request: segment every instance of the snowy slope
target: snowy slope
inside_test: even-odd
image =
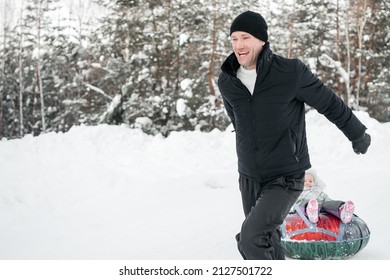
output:
[[[124,126],[113,126],[101,125],[95,127],[75,127],[65,134],[48,133],[35,138],[28,136],[19,140],[0,141],[0,259],[186,259],[220,259],[241,259],[236,247],[234,236],[239,231],[243,217],[237,179],[234,133],[228,128],[225,133],[216,130],[210,133],[188,132],[173,133],[167,138],[148,136],[137,130],[131,130]],[[327,193],[333,198],[354,200],[357,214],[366,221],[371,231],[371,239],[366,247],[352,259],[390,259],[390,228],[384,217],[388,212],[387,199],[390,195],[387,179],[390,168],[390,123],[380,124],[365,113],[357,112],[358,116],[367,127],[373,141],[366,155],[354,155],[351,145],[340,131],[315,111],[307,114],[308,139],[312,162],[322,180],[327,184]]]

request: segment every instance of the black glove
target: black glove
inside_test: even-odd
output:
[[[365,133],[364,133],[363,137],[357,140],[353,141],[352,140],[352,145],[353,149],[356,154],[365,154],[367,151],[368,147],[369,147],[371,142],[371,138],[369,134]]]

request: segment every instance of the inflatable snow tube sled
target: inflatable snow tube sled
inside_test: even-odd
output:
[[[327,213],[320,213],[317,224],[312,224],[302,212],[295,207],[298,213],[289,214],[281,227],[281,244],[285,251],[285,255],[290,258],[311,260],[318,259],[327,259],[334,260],[347,259],[353,256],[364,248],[368,243],[370,236],[370,232],[368,227],[362,219],[354,215],[351,222],[347,224],[343,224],[339,218]]]

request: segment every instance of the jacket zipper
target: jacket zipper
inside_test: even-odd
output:
[[[236,77],[234,77],[242,88],[247,92],[248,96],[248,102],[250,102],[251,125],[253,145],[253,148],[255,153],[255,157],[256,165],[258,169],[259,177],[260,181],[262,181],[261,171],[258,153],[259,153],[259,149],[257,141],[256,125],[254,115],[255,117],[254,108],[254,97],[250,92],[248,88]]]
[[[260,149],[259,148],[257,140],[257,132],[255,118],[254,102],[254,98],[252,95],[249,99],[251,110],[251,125],[253,137],[253,142],[255,154],[255,159],[258,170],[260,182],[262,181],[262,177],[261,172],[260,163],[258,154]]]

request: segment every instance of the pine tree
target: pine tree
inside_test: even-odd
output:
[[[33,84],[29,84],[34,95],[33,100],[33,121],[32,126],[33,134],[36,135],[46,131],[46,112],[45,101],[50,98],[50,90],[46,85],[46,79],[49,77],[44,73],[46,68],[47,61],[50,60],[50,42],[53,41],[54,32],[49,13],[54,11],[57,6],[54,6],[58,0],[26,0],[26,14],[24,17],[24,21],[26,25],[26,40],[29,45],[28,47],[34,67],[34,71]]]
[[[11,22],[14,17],[19,13],[12,5],[11,1],[4,1],[1,12],[3,16],[2,42],[0,46],[0,51],[1,55],[0,64],[1,68],[0,77],[0,137],[13,138],[23,136],[22,120],[23,114],[20,110],[20,104],[19,99],[21,91],[18,88],[18,83],[20,86],[20,76],[17,80],[18,75],[14,75],[18,68],[18,56],[17,51],[15,56],[15,51],[20,49],[20,43],[18,43],[18,35],[15,36],[15,27],[12,27]]]
[[[390,40],[389,36],[390,32],[390,5],[389,1],[377,1],[373,7],[372,16],[367,23],[367,30],[364,39],[364,43],[366,50],[363,55],[367,59],[366,66],[366,72],[363,78],[363,89],[366,94],[361,99],[361,103],[368,108],[370,115],[380,121],[386,122],[390,120]]]

